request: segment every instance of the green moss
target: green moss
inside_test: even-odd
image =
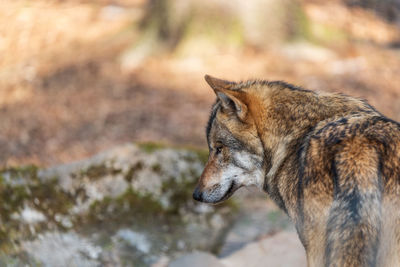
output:
[[[87,169],[86,170],[82,170],[80,174],[82,176],[86,176],[94,180],[105,176],[106,175],[113,175],[117,174],[121,172],[121,170],[117,169],[110,168],[106,166],[104,165],[106,164],[101,164],[99,165],[95,165],[91,166]]]
[[[39,182],[37,175],[37,167],[32,165],[14,168],[10,168],[0,171],[1,180],[0,181],[0,213],[2,221],[5,222],[9,221],[12,213],[19,210],[23,205],[24,201],[29,198],[32,193],[30,189],[30,185],[34,184]],[[5,175],[7,175],[10,181],[6,182]]]
[[[193,179],[185,179],[181,182],[177,182],[176,179],[172,178],[162,184],[162,193],[172,192],[170,199],[170,205],[167,212],[174,214],[178,214],[180,208],[186,205],[190,202],[194,201],[192,198],[192,194],[196,184],[196,181]]]
[[[0,237],[0,249],[5,249],[11,245],[16,240],[22,237],[29,238],[32,234],[30,228],[31,226],[22,224],[18,219],[13,219],[11,215],[17,214],[27,205],[31,206],[45,215],[47,219],[45,222],[34,225],[35,232],[38,232],[52,225],[62,228],[55,219],[55,214],[67,214],[70,208],[74,203],[74,197],[63,191],[58,185],[57,179],[41,181],[37,176],[37,167],[33,166],[27,166],[19,168],[10,168],[0,172],[2,177],[0,184],[0,214],[1,218]],[[9,181],[5,180],[6,174]]]
[[[34,179],[32,180],[37,179],[37,177],[38,167],[34,165],[27,165],[23,166],[20,166],[7,168],[0,170],[0,176],[3,180],[5,174],[9,175],[11,179],[23,178]]]
[[[162,143],[148,142],[143,142],[141,143],[137,143],[138,146],[145,152],[150,154],[151,153],[158,150],[167,148],[167,145]]]
[[[204,164],[207,162],[208,158],[208,150],[204,148],[188,145],[174,145],[161,143],[149,142],[146,142],[142,143],[137,143],[138,146],[144,151],[149,154],[154,152],[158,150],[170,148],[180,150],[187,150],[187,151],[195,153],[200,161]],[[184,158],[190,162],[195,162],[193,161],[197,159],[189,158]]]
[[[15,267],[24,266],[37,267],[41,267],[43,266],[40,262],[29,255],[25,252],[20,252],[16,254],[12,254],[8,253],[5,251],[0,251],[0,266]]]
[[[130,168],[128,172],[125,176],[125,180],[129,182],[131,182],[136,172],[142,169],[143,169],[144,165],[143,162],[139,161],[134,165],[134,166]]]
[[[161,165],[159,163],[155,163],[157,164],[152,165],[151,169],[155,172],[157,173],[161,173]]]
[[[2,220],[7,221],[9,220],[12,213],[19,210],[23,205],[25,199],[29,198],[29,191],[23,186],[17,186],[13,187],[9,185],[1,185],[0,188],[0,200],[1,198],[0,212],[2,219]]]
[[[68,214],[69,209],[74,205],[74,196],[67,193],[60,188],[56,179],[54,179],[43,183],[39,183],[32,186],[30,188],[32,200],[37,198],[36,204],[33,200],[35,208],[47,215],[48,219],[55,223],[56,223],[54,216],[57,214]]]
[[[90,223],[99,223],[106,219],[107,221],[111,221],[116,224],[121,223],[128,220],[129,217],[132,217],[144,219],[157,215],[158,216],[165,213],[160,203],[154,199],[151,195],[138,193],[130,188],[123,194],[116,198],[106,197],[100,201],[97,201],[92,204],[87,218],[80,218],[84,221],[86,220]]]

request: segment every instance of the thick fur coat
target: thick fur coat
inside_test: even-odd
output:
[[[240,187],[254,185],[262,189],[288,214],[295,224],[300,239],[305,248],[309,266],[386,266],[391,267],[400,266],[400,124],[383,116],[365,101],[339,94],[318,93],[293,86],[283,82],[253,81],[235,83],[206,76],[206,80],[217,95],[217,100],[213,107],[207,127],[207,138],[210,152],[208,162],[193,194],[196,200],[211,203],[217,203],[226,199]]]

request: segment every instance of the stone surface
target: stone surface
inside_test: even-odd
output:
[[[72,232],[68,233],[61,233],[57,232],[51,233],[50,232],[43,235],[39,235],[37,239],[33,241],[27,241],[22,243],[22,248],[37,261],[41,265],[48,267],[58,266],[60,267],[75,266],[90,267],[99,266],[99,257],[102,250],[101,248],[93,244],[87,239],[79,236],[75,233]]]
[[[231,201],[217,207],[196,202],[192,198],[192,191],[202,170],[207,154],[200,150],[165,147],[154,144],[127,144],[104,152],[86,160],[40,170],[33,166],[9,169],[0,171],[0,264],[9,265],[16,262],[20,265],[61,266],[103,266],[148,266],[167,258],[175,258],[193,250],[215,251],[221,244],[224,233],[237,212],[235,206]],[[55,264],[58,260],[64,263]]]
[[[281,267],[306,267],[306,261],[305,252],[295,232],[281,232],[271,237],[265,238],[259,241],[248,244],[244,248],[221,260],[222,263],[229,267],[240,267],[244,266],[249,267],[262,267],[266,266]]]
[[[267,266],[276,267],[306,267],[306,259],[304,249],[300,242],[296,233],[292,231],[282,231],[275,234],[247,244],[242,248],[230,254],[229,256],[218,258],[211,254],[202,252],[195,252],[187,254],[168,264],[161,265],[159,266],[180,267],[184,267],[188,266],[193,267],[201,266],[222,267],[263,267]]]
[[[213,255],[209,253],[201,252],[194,252],[189,254],[188,254],[172,262],[167,266],[170,267],[205,267],[203,266],[212,267],[228,267],[225,265]]]
[[[266,199],[265,193],[261,192],[254,188],[255,189],[239,190],[236,194],[235,199],[237,203],[241,203],[240,209],[234,223],[229,229],[224,240],[224,243],[219,253],[219,257],[226,257],[232,253],[240,249],[250,242],[253,242],[264,236],[269,236],[284,229],[292,227],[290,219],[277,207]]]

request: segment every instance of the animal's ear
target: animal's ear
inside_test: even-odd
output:
[[[223,108],[227,110],[231,110],[236,113],[240,120],[244,120],[247,114],[247,105],[243,102],[242,98],[244,93],[240,91],[233,89],[236,84],[237,83],[219,79],[205,74],[205,79],[214,91],[217,96],[221,102]]]

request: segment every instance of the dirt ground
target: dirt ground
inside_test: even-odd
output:
[[[398,36],[398,29],[370,12],[357,9],[348,9],[337,3],[327,4],[310,1],[304,4],[307,14],[315,20],[326,21],[328,16],[321,16],[321,11],[338,12],[336,24],[351,32],[344,42],[326,42],[322,45],[308,42],[295,42],[283,43],[265,50],[246,47],[233,51],[221,49],[211,52],[205,47],[198,52],[183,56],[170,53],[158,53],[148,58],[135,67],[124,66],[123,61],[125,51],[129,50],[138,36],[138,32],[129,28],[137,19],[143,7],[143,1],[126,1],[118,7],[111,6],[105,1],[95,5],[77,1],[65,3],[43,3],[48,12],[38,16],[39,5],[28,8],[15,7],[2,16],[1,27],[11,29],[0,41],[0,51],[5,55],[0,61],[0,167],[22,164],[36,164],[45,166],[77,160],[118,144],[135,141],[152,141],[199,146],[206,146],[204,130],[214,95],[203,80],[204,74],[235,80],[258,78],[273,80],[283,80],[314,90],[345,93],[366,99],[384,114],[396,120],[400,120],[400,50],[393,36]],[[16,33],[20,27],[24,28],[32,19],[39,20],[25,35]],[[31,47],[19,42],[25,37],[34,44],[41,44]],[[52,20],[60,22],[55,29],[47,25]],[[79,8],[81,15],[71,12],[70,8]],[[61,11],[61,16],[53,19],[54,11]],[[43,31],[48,31],[47,37],[43,39]],[[68,28],[75,28],[72,34]],[[49,38],[54,41],[46,43]]]

